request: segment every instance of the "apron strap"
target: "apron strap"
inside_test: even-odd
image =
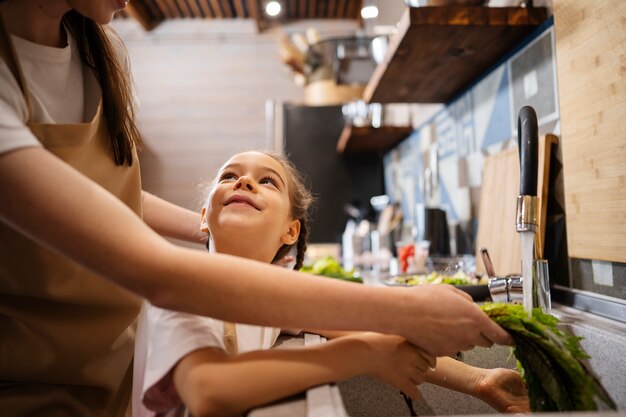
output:
[[[224,322],[224,341],[226,349],[229,354],[234,355],[238,354],[238,344],[236,328],[236,324],[229,322]]]
[[[30,122],[32,115],[32,107],[30,98],[26,84],[26,82],[18,62],[17,57],[13,44],[5,27],[3,18],[0,12],[0,56],[5,62],[12,74],[21,90],[27,106],[28,116],[28,122]]]

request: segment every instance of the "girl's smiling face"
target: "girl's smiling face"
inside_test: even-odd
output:
[[[216,250],[221,253],[227,253],[270,262],[282,244],[292,244],[299,238],[300,222],[291,218],[291,207],[289,189],[290,182],[286,172],[280,162],[268,155],[258,152],[246,152],[235,155],[220,169],[214,187],[209,195],[205,219]]]

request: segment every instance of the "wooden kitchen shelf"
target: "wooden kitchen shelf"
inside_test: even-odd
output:
[[[370,126],[362,127],[358,127],[347,124],[344,128],[340,136],[337,146],[338,153],[351,152],[361,152],[384,151],[392,147],[410,135],[414,129],[411,127],[404,127],[384,126],[376,128]]]
[[[391,37],[388,50],[383,61],[378,65],[364,91],[365,102],[388,103],[446,103],[485,71],[547,18],[547,10],[543,8],[504,8],[472,6],[409,7],[398,24],[398,32]]]

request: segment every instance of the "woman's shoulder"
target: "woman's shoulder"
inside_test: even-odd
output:
[[[0,59],[0,100],[2,100],[2,104],[14,110],[14,113],[24,120],[22,121],[26,123],[27,113],[26,103],[21,90],[17,81],[13,75],[4,59]],[[5,112],[3,111],[1,116],[5,116]]]
[[[20,88],[4,60],[0,59],[0,154],[20,148],[36,146],[42,146],[32,134],[26,125],[28,118],[28,112],[26,102]]]

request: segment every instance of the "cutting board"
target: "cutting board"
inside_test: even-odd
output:
[[[520,239],[515,227],[516,203],[519,192],[519,163],[518,148],[513,148],[485,158],[480,201],[478,231],[476,245],[477,266],[479,271],[485,271],[480,252],[481,247],[487,247],[497,276],[521,273]],[[558,142],[558,138],[553,135],[540,136],[538,168],[538,193],[540,197],[539,226],[542,248],[545,235],[545,220],[546,216],[551,145]]]
[[[555,26],[562,144],[568,253],[570,257],[618,262],[626,262],[626,13],[626,0],[608,0],[591,2],[576,0],[554,0]]]

